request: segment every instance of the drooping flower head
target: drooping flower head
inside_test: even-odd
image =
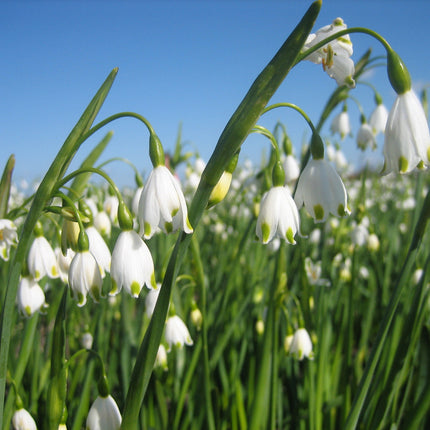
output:
[[[343,141],[346,136],[351,134],[351,126],[346,104],[344,104],[342,111],[333,118],[330,128],[332,134],[338,133]]]
[[[0,219],[0,256],[3,260],[8,261],[9,259],[9,255],[11,246],[16,245],[18,241],[17,233],[15,224],[11,220],[7,219]]]
[[[119,430],[121,425],[122,419],[119,409],[115,401],[111,395],[105,396],[107,397],[98,396],[89,410],[86,422],[86,430]]]
[[[23,408],[20,408],[15,411],[13,416],[12,419],[12,425],[14,429],[15,430],[37,430],[37,428],[36,423],[31,415],[27,410]]]
[[[325,221],[329,213],[338,216],[343,217],[350,214],[347,204],[347,195],[345,187],[335,168],[329,162],[324,159],[324,148],[320,137],[314,134],[311,145],[312,157],[308,162],[299,178],[294,199],[299,209],[304,206],[316,223]]]
[[[317,64],[322,64],[324,69],[330,77],[334,78],[339,85],[346,85],[353,89],[356,86],[353,77],[355,70],[353,61],[350,58],[353,52],[352,44],[349,35],[344,35],[331,41],[324,45],[316,51],[304,58]],[[343,22],[342,18],[336,18],[331,24],[323,27],[316,32],[309,35],[302,50],[304,52],[313,47],[327,38],[347,28],[346,24]]]
[[[38,283],[30,276],[25,276],[21,278],[18,286],[17,295],[17,300],[18,308],[21,314],[26,317],[31,317],[35,313],[42,309],[45,305],[45,295],[42,289]]]
[[[149,288],[157,288],[154,271],[154,266],[151,254],[147,246],[138,234],[132,228],[133,224],[133,220],[130,212],[123,202],[120,202],[118,209],[118,220],[122,231],[118,237],[112,253],[111,267],[112,289],[109,295],[117,295],[123,287],[131,295],[137,299],[144,284]]]
[[[391,110],[388,116],[385,132],[384,149],[383,151],[385,160],[383,173],[397,172],[398,173],[407,173],[418,167],[423,167],[428,165],[430,160],[430,134],[427,120],[422,106],[417,97],[412,89],[410,76],[408,70],[398,55],[390,49],[387,49],[387,66],[388,74],[392,87],[397,92],[397,97]]]
[[[297,207],[287,187],[283,185],[285,175],[282,175],[276,183],[274,180],[274,186],[262,196],[256,228],[256,235],[263,244],[269,243],[273,238],[278,237],[282,238],[292,244],[296,243],[294,237],[300,227],[300,221]],[[279,161],[275,166],[281,168]]]
[[[188,329],[182,319],[178,315],[173,315],[167,319],[165,327],[165,339],[169,346],[169,352],[173,346],[180,348],[182,348],[184,344],[189,345],[193,345],[193,341],[188,330]]]
[[[298,360],[302,360],[306,357],[313,360],[312,342],[310,336],[305,328],[300,328],[295,331],[293,337],[289,346],[289,353]]]

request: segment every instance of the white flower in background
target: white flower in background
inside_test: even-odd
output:
[[[167,352],[164,345],[160,343],[157,353],[155,363],[155,367],[160,367],[164,370],[167,371],[168,369],[168,365]]]
[[[369,271],[367,267],[365,266],[360,266],[359,271],[359,276],[364,279],[368,279],[369,277]]]
[[[148,318],[151,318],[154,311],[159,294],[161,285],[157,284],[157,288],[149,290],[145,298],[145,312]]]
[[[355,245],[361,247],[368,243],[369,233],[367,228],[364,224],[360,223],[354,225],[351,232],[351,242]]]
[[[88,197],[90,198],[85,198],[84,201],[85,204],[90,210],[93,218],[97,215],[99,211],[97,205],[96,201],[95,201],[94,197]]]
[[[164,335],[165,339],[169,346],[168,351],[174,346],[178,348],[182,348],[184,344],[189,345],[189,346],[193,345],[193,341],[187,328],[185,324],[179,316],[175,315],[168,318],[166,322]]]
[[[306,357],[313,360],[312,342],[310,336],[305,328],[299,328],[294,334],[289,347],[289,354],[298,360],[302,360]]]
[[[30,248],[27,259],[28,268],[30,273],[36,281],[37,281],[46,276],[52,279],[59,277],[59,270],[55,253],[50,244],[44,236],[36,236]]]
[[[16,245],[18,241],[18,238],[15,224],[11,220],[7,219],[0,219],[0,256],[3,260],[8,261],[9,259],[9,255],[11,246]]]
[[[108,214],[104,211],[100,211],[94,216],[93,221],[93,223],[94,227],[98,230],[101,235],[106,237],[110,237],[111,233],[112,223],[110,218]]]
[[[188,213],[185,198],[181,189],[178,181],[164,165],[159,165],[152,170],[139,202],[138,214],[141,231],[145,239],[149,239],[159,228],[167,233],[181,229],[186,233],[192,233],[193,230],[188,220]]]
[[[86,430],[119,430],[121,425],[122,419],[119,409],[111,394],[106,397],[98,396],[89,410],[86,422]]]
[[[295,156],[291,154],[289,154],[284,158],[283,162],[283,166],[285,174],[285,184],[292,182],[297,180],[300,174],[300,169],[299,164]]]
[[[340,136],[342,141],[346,136],[351,134],[351,127],[350,122],[349,115],[345,107],[344,108],[339,114],[337,114],[333,119],[330,128],[332,134],[336,134],[337,132]]]
[[[30,276],[26,276],[21,278],[18,286],[17,295],[17,302],[18,308],[21,314],[26,317],[31,317],[35,313],[42,309],[45,305],[45,296],[43,291],[39,284]]]
[[[105,200],[103,206],[104,210],[108,215],[112,223],[117,223],[117,217],[119,202],[118,197],[114,195],[110,195],[105,198]]]
[[[99,266],[94,256],[88,251],[82,251],[75,254],[70,265],[68,278],[73,298],[77,301],[79,307],[84,306],[86,303],[88,292],[95,302],[98,302],[101,296],[102,283],[102,279]]]
[[[380,242],[378,236],[374,233],[370,233],[367,240],[367,247],[369,251],[375,252],[379,250],[380,246]]]
[[[85,229],[89,242],[89,250],[93,255],[99,265],[102,278],[105,278],[105,273],[110,271],[111,259],[111,254],[108,246],[103,238],[99,232],[93,225]]]
[[[388,111],[386,107],[381,103],[376,105],[376,107],[370,116],[368,122],[371,128],[373,133],[375,136],[381,133],[385,132],[386,125],[388,117]]]
[[[383,149],[385,161],[383,171],[386,175],[391,172],[403,173],[407,173],[413,170],[422,163],[425,167],[429,163],[430,149],[430,137],[428,123],[422,105],[412,89],[402,94],[398,95],[388,117],[385,133],[384,149]]]
[[[33,418],[29,412],[23,408],[20,408],[14,412],[14,414],[12,418],[12,425],[14,429],[15,430],[37,430],[37,427],[35,422]]]
[[[310,159],[299,178],[296,190],[295,201],[299,209],[304,205],[309,214],[313,217],[315,222],[321,222],[325,221],[329,213],[338,216],[343,217],[350,214],[347,204],[347,195],[345,187],[340,177],[333,166],[327,161],[323,159]]]
[[[322,272],[321,261],[313,263],[309,257],[306,257],[304,262],[305,264],[305,270],[307,277],[308,281],[311,285],[320,286],[324,286],[328,287],[331,285],[329,280],[321,277]]]
[[[300,227],[300,221],[297,207],[287,187],[283,186],[274,186],[263,195],[260,205],[260,210],[257,221],[256,230],[256,234],[261,242],[265,245],[275,237],[280,237],[292,244],[296,243],[294,237]]]
[[[81,336],[81,344],[83,348],[87,349],[91,349],[93,344],[93,337],[91,333],[87,332]]]
[[[289,354],[291,346],[292,340],[293,342],[294,334],[288,334],[284,339],[284,350],[286,354]]]
[[[131,206],[132,212],[134,216],[137,216],[138,212],[139,202],[144,187],[142,186],[140,187],[138,187],[135,192],[133,197]]]
[[[424,270],[421,268],[417,268],[412,275],[412,280],[414,285],[417,285],[421,280],[424,274]]]
[[[326,150],[327,157],[329,161],[333,162],[337,170],[341,172],[346,170],[348,167],[348,163],[345,156],[340,148],[336,145],[329,145],[331,144],[327,145]]]
[[[144,284],[149,288],[156,288],[153,259],[147,246],[137,233],[133,230],[125,230],[120,233],[117,239],[112,255],[111,267],[112,289],[109,295],[116,295],[124,288],[131,295],[137,299]]]
[[[354,63],[350,58],[353,52],[352,44],[349,35],[344,35],[331,41],[324,45],[316,51],[304,58],[316,64],[322,64],[325,71],[341,85],[345,84],[352,88],[356,85],[353,78],[354,72]],[[325,39],[347,28],[342,19],[337,17],[332,23],[321,28],[314,34],[309,35],[301,52],[305,52],[310,48],[321,42]]]
[[[374,131],[370,124],[366,122],[363,122],[360,127],[359,132],[358,130],[356,141],[357,139],[357,145],[360,149],[364,151],[369,147],[373,150],[375,150],[377,146],[375,135]]]
[[[57,247],[54,252],[56,256],[59,270],[60,278],[64,283],[68,283],[68,274],[71,262],[75,253],[71,248],[67,248],[66,255],[64,255],[59,247]]]

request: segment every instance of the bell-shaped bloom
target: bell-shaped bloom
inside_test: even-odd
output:
[[[93,255],[99,265],[102,278],[104,278],[106,272],[110,272],[111,258],[111,254],[108,246],[103,238],[99,232],[94,226],[90,226],[85,230],[88,237],[89,243],[89,250]]]
[[[29,412],[23,408],[20,408],[14,412],[14,414],[12,418],[12,425],[14,430],[37,430],[37,426],[33,418]]]
[[[167,343],[169,347],[168,351],[172,350],[171,349],[172,345],[178,348],[182,348],[184,344],[189,345],[193,345],[193,341],[187,328],[185,324],[179,316],[175,315],[168,318],[166,322],[165,328],[165,332],[164,336]]]
[[[385,132],[386,125],[388,117],[388,111],[384,104],[380,103],[376,107],[370,116],[368,122],[371,128],[373,133],[375,136],[381,133]]]
[[[261,242],[265,245],[275,237],[280,237],[292,244],[296,243],[294,237],[300,227],[300,221],[297,207],[287,187],[283,186],[275,186],[265,193],[262,198],[260,205],[260,210],[257,221],[256,230],[256,234]]]
[[[318,64],[322,64],[324,69],[329,75],[337,81],[338,85],[347,85],[351,87],[356,86],[353,77],[355,71],[353,62],[350,58],[353,52],[352,44],[349,35],[344,35],[329,42],[306,57],[305,59]],[[341,18],[336,18],[332,23],[321,28],[314,34],[309,34],[302,50],[303,53],[325,39],[347,28]]]
[[[97,213],[94,217],[93,221],[94,227],[98,230],[101,235],[106,237],[110,237],[111,234],[112,224],[111,220],[107,213],[103,210],[98,212]]]
[[[351,128],[349,116],[347,110],[343,110],[333,118],[330,128],[332,134],[338,133],[340,136],[342,141],[346,136],[351,134]]]
[[[117,222],[117,217],[119,202],[118,197],[115,195],[110,195],[105,198],[105,200],[103,206],[104,210],[108,215],[111,220],[112,224]]]
[[[418,98],[412,90],[410,90],[398,95],[389,114],[385,131],[384,152],[385,163],[384,164],[383,173],[387,174],[391,172],[403,173],[407,173],[419,166],[425,166],[429,164],[430,148],[430,137],[428,123],[422,106]]]
[[[9,255],[11,246],[16,245],[18,241],[17,233],[15,224],[11,220],[7,219],[0,219],[0,256],[3,260],[8,261],[9,259]]]
[[[43,291],[39,284],[30,276],[22,277],[19,283],[17,293],[17,302],[18,308],[21,314],[26,317],[30,317],[44,307],[45,303],[45,296]]]
[[[68,275],[71,262],[76,252],[71,249],[72,248],[67,248],[66,254],[64,255],[59,247],[57,247],[54,252],[55,252],[57,260],[60,275],[60,279],[65,283],[67,284],[68,282]]]
[[[157,289],[153,289],[149,290],[145,298],[145,312],[148,318],[151,318],[155,308],[158,298],[160,290],[159,285],[157,285]]]
[[[192,233],[193,230],[189,222],[186,201],[178,181],[164,165],[159,165],[153,169],[145,186],[139,202],[138,215],[141,232],[142,232],[145,239],[149,239],[159,228],[167,233],[181,229],[186,233]]]
[[[299,328],[294,334],[289,347],[289,352],[291,355],[299,360],[303,360],[306,357],[313,360],[312,342],[310,336],[305,328]]]
[[[285,184],[292,182],[297,180],[300,174],[300,167],[298,162],[295,156],[291,154],[288,154],[283,161],[283,166],[285,174]]]
[[[310,285],[317,286],[324,286],[329,287],[331,284],[329,280],[321,277],[322,273],[321,261],[314,262],[308,257],[306,257],[304,263],[306,276]]]
[[[47,239],[43,236],[36,236],[29,250],[27,261],[29,271],[33,278],[37,281],[46,276],[53,279],[59,277],[59,270],[55,253]]]
[[[143,186],[137,188],[133,196],[132,202],[131,204],[132,214],[135,216],[137,216],[138,212],[139,203],[141,195],[143,191]]]
[[[119,430],[121,426],[122,418],[118,407],[111,394],[106,397],[98,396],[89,410],[86,422],[86,430]]]
[[[296,190],[295,201],[299,209],[304,205],[309,214],[313,217],[316,223],[325,221],[329,213],[342,217],[350,214],[347,204],[347,195],[345,187],[340,177],[333,166],[327,161],[323,159],[310,159],[299,178]]]
[[[156,359],[154,365],[154,367],[160,367],[165,371],[169,370],[168,369],[168,365],[167,352],[164,345],[160,344],[157,352]]]
[[[357,134],[357,145],[360,149],[364,151],[369,147],[373,150],[375,150],[377,146],[375,136],[374,130],[369,123],[365,122],[361,124],[361,125],[359,130]]]
[[[137,298],[144,284],[149,288],[157,288],[155,280],[154,266],[151,254],[147,246],[137,233],[133,230],[124,230],[119,235],[112,253],[111,271],[112,285],[112,289],[109,295],[117,295],[123,287],[131,295]]]
[[[70,265],[68,279],[72,294],[75,300],[77,300],[79,307],[84,306],[86,303],[88,292],[95,302],[98,302],[101,296],[102,283],[102,279],[99,266],[94,256],[88,251],[82,251],[75,254]]]

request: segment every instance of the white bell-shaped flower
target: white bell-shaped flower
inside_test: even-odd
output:
[[[305,328],[299,328],[294,334],[289,347],[289,353],[298,360],[302,360],[306,357],[313,360],[312,342],[310,336]]]
[[[14,414],[12,418],[12,425],[14,430],[37,430],[37,426],[35,421],[31,415],[26,409],[22,408],[20,408],[14,412]]]
[[[165,339],[169,347],[168,351],[170,351],[172,346],[175,346],[179,348],[182,348],[184,344],[189,345],[193,345],[193,341],[187,328],[185,324],[179,316],[175,315],[168,318],[166,322],[165,329]]]
[[[18,241],[17,233],[15,224],[11,220],[7,219],[0,219],[0,256],[3,260],[8,261],[9,259],[9,255],[11,246],[16,245]]]
[[[86,422],[86,430],[119,430],[121,426],[122,418],[118,407],[111,394],[106,397],[98,396],[92,405],[89,411]]]
[[[101,296],[102,283],[102,279],[99,266],[95,258],[90,251],[80,251],[75,254],[70,265],[68,279],[72,294],[80,307],[86,304],[87,296],[88,292],[95,302],[98,302]]]
[[[33,278],[37,281],[46,276],[53,279],[59,277],[59,270],[55,253],[52,247],[48,241],[44,236],[36,236],[30,248],[27,259],[28,269]]]
[[[388,111],[384,104],[380,103],[376,107],[370,116],[368,122],[371,128],[373,133],[375,136],[381,133],[385,132],[386,125],[388,117]]]
[[[407,173],[413,170],[420,165],[426,166],[429,164],[430,148],[430,137],[428,123],[422,106],[418,98],[412,90],[407,91],[398,95],[389,114],[385,131],[385,138],[383,151],[385,160],[383,173],[387,174],[391,172],[403,173]]]
[[[111,258],[111,254],[108,246],[103,238],[99,232],[94,226],[90,226],[85,230],[87,234],[89,241],[89,250],[93,255],[99,265],[102,278],[104,278],[106,272],[110,272]]]
[[[342,217],[350,214],[347,204],[347,195],[345,187],[335,168],[327,161],[323,159],[310,159],[299,178],[294,199],[299,209],[304,205],[309,214],[313,217],[315,222],[321,222],[325,221],[329,213]]]
[[[288,154],[283,161],[283,166],[285,173],[285,184],[287,184],[297,180],[300,174],[300,167],[298,162],[296,158],[293,154]]]
[[[360,149],[364,151],[365,150],[369,147],[373,150],[375,150],[377,146],[375,136],[374,130],[369,123],[365,122],[361,124],[359,131],[358,130],[356,141],[357,139],[357,145]]]
[[[332,134],[338,133],[343,141],[346,136],[351,134],[351,128],[349,116],[347,110],[344,108],[342,111],[333,118],[330,128]]]
[[[192,233],[193,230],[189,222],[186,201],[178,181],[164,165],[157,165],[152,171],[144,188],[139,202],[138,215],[141,232],[145,239],[149,239],[159,228],[167,233],[176,231],[181,228],[185,233]]]
[[[44,307],[45,303],[45,294],[40,286],[31,276],[26,276],[22,277],[19,283],[17,293],[17,302],[18,308],[21,314],[26,317],[30,317]]]
[[[275,186],[265,193],[262,198],[260,205],[260,210],[257,221],[256,229],[256,233],[259,239],[263,244],[267,244],[275,237],[280,237],[292,244],[296,243],[294,237],[300,227],[300,221],[297,207],[287,187],[283,186]]]
[[[133,230],[125,230],[120,233],[117,239],[112,255],[111,269],[112,289],[109,295],[117,295],[123,287],[131,295],[137,298],[144,284],[149,288],[157,288],[155,280],[154,266],[151,254],[147,246],[138,234]]]

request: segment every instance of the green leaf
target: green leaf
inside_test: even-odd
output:
[[[8,208],[8,204],[10,193],[11,181],[12,173],[15,163],[15,158],[13,153],[9,158],[7,162],[0,181],[0,219],[5,218]]]

